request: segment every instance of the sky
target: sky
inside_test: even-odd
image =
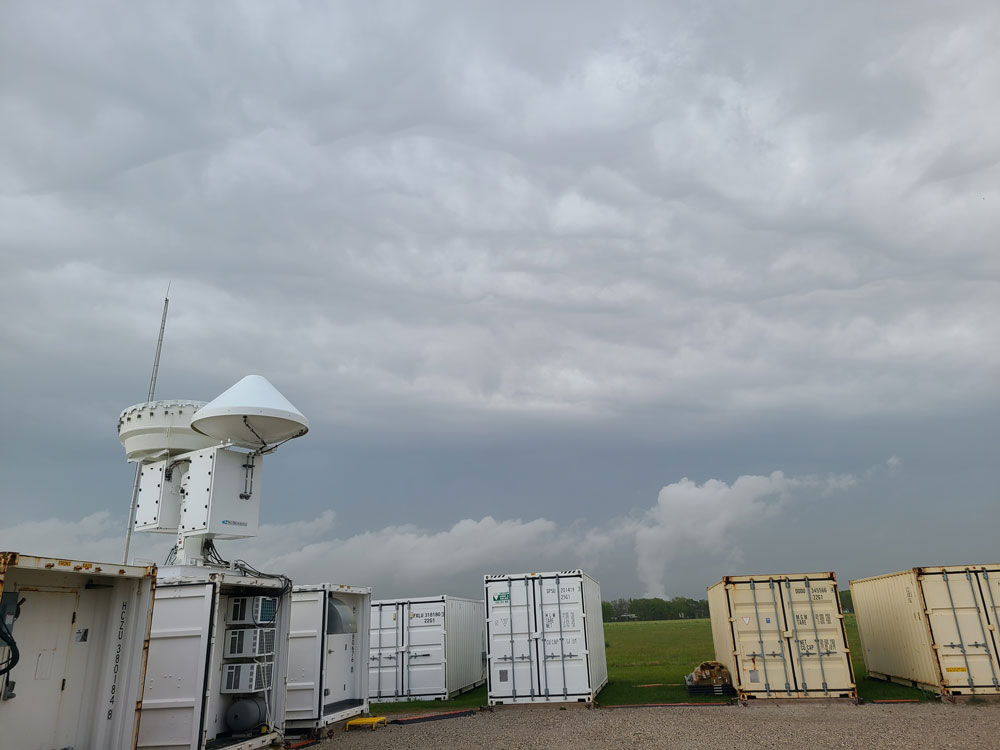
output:
[[[248,373],[263,374],[310,419],[311,431],[265,459],[260,537],[218,544],[221,551],[306,583],[328,581],[373,586],[375,596],[481,595],[483,574],[585,569],[601,582],[604,597],[699,596],[722,575],[836,571],[840,581],[922,565],[996,562],[1000,327],[1000,10],[993,2],[548,3],[68,2],[3,4],[0,17],[0,549],[99,560],[120,560],[133,473],[116,436],[117,414],[146,397],[165,292],[171,299],[155,396],[210,400]],[[162,563],[172,539],[137,533],[132,555]]]

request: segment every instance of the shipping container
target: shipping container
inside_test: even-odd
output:
[[[286,727],[288,731],[305,730],[315,733],[335,723],[366,713],[369,707],[368,670],[371,588],[328,584],[297,586],[293,588],[286,709]]]
[[[448,596],[374,601],[371,607],[371,644],[369,660],[369,695],[373,702],[390,702],[416,700],[443,700],[482,685],[485,681],[485,632],[483,601]]]
[[[0,748],[73,748],[77,750],[134,750],[142,705],[142,688],[156,577],[155,568],[29,556],[13,552],[0,553],[0,673]]]
[[[835,574],[831,572],[796,575],[727,576],[707,590],[716,659],[727,666],[740,699],[775,698],[831,698],[857,700],[857,695]]]
[[[1000,565],[974,565],[970,566],[922,567],[895,573],[851,581],[851,589],[868,676],[921,688],[945,696],[974,695],[995,695],[1000,693],[1000,638],[997,631],[1000,620]]]
[[[558,572],[484,576],[487,613],[488,673],[488,696],[490,705],[521,703],[575,702],[591,704],[607,682],[607,671],[601,597],[599,583],[580,569]]]
[[[157,584],[148,655],[138,747],[162,750],[196,750],[215,749],[242,750],[269,746],[283,741],[289,630],[291,613],[291,585],[287,580],[249,576],[232,569],[211,571],[195,566],[174,566],[161,569]]]

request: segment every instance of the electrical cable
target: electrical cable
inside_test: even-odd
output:
[[[19,651],[16,642],[4,623],[0,623],[0,640],[9,648],[9,655],[0,665],[0,675],[5,675],[13,669],[19,661],[20,657]]]
[[[210,538],[205,543],[203,549],[204,553],[209,561],[217,565],[225,567],[229,567],[230,563],[221,556],[214,544],[214,540]]]
[[[232,567],[250,577],[266,578],[282,582],[282,588],[277,597],[277,601],[273,618],[269,623],[258,623],[254,617],[254,624],[258,626],[263,625],[273,625],[277,623],[282,601],[292,591],[292,582],[290,578],[282,574],[275,574],[262,572],[242,559],[232,561]],[[273,675],[272,683],[266,694],[270,697],[265,699],[265,709],[268,725],[272,727],[271,703],[274,699],[276,685],[273,684]]]
[[[268,625],[274,626],[278,620],[282,599],[289,595],[292,589],[292,582],[290,578],[282,574],[265,573],[259,570],[244,560],[240,559],[229,562],[222,557],[215,546],[213,539],[208,539],[203,548],[207,559],[215,564],[231,568],[238,571],[248,577],[264,578],[278,581],[282,584],[280,593],[275,597],[277,601],[273,619],[267,623],[262,623],[253,618],[253,624],[258,627]],[[271,684],[265,692],[268,697],[265,697],[265,716],[268,726],[274,728],[271,703],[274,701],[276,685],[271,674]],[[255,657],[253,661],[262,667],[266,667],[268,663]]]
[[[20,658],[20,653],[14,638],[6,623],[3,619],[0,619],[0,641],[8,647],[9,653],[7,657],[0,665],[0,675],[5,675],[11,671],[17,664]],[[15,606],[13,619],[16,621],[20,614],[20,608],[25,599],[21,599]]]

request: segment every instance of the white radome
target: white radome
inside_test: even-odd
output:
[[[274,445],[305,434],[309,426],[307,418],[293,405],[263,376],[248,375],[195,413],[190,421],[193,431],[220,441],[227,441],[246,448],[259,448]]]

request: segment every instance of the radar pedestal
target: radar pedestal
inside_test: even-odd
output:
[[[263,456],[289,440],[308,432],[308,420],[263,377],[251,374],[210,402],[175,401],[140,404],[125,410],[119,421],[119,436],[129,460],[140,462],[140,478],[135,511],[135,530],[176,534],[176,565],[218,565],[210,544],[214,538],[227,539],[251,538],[257,535],[260,505]]]

